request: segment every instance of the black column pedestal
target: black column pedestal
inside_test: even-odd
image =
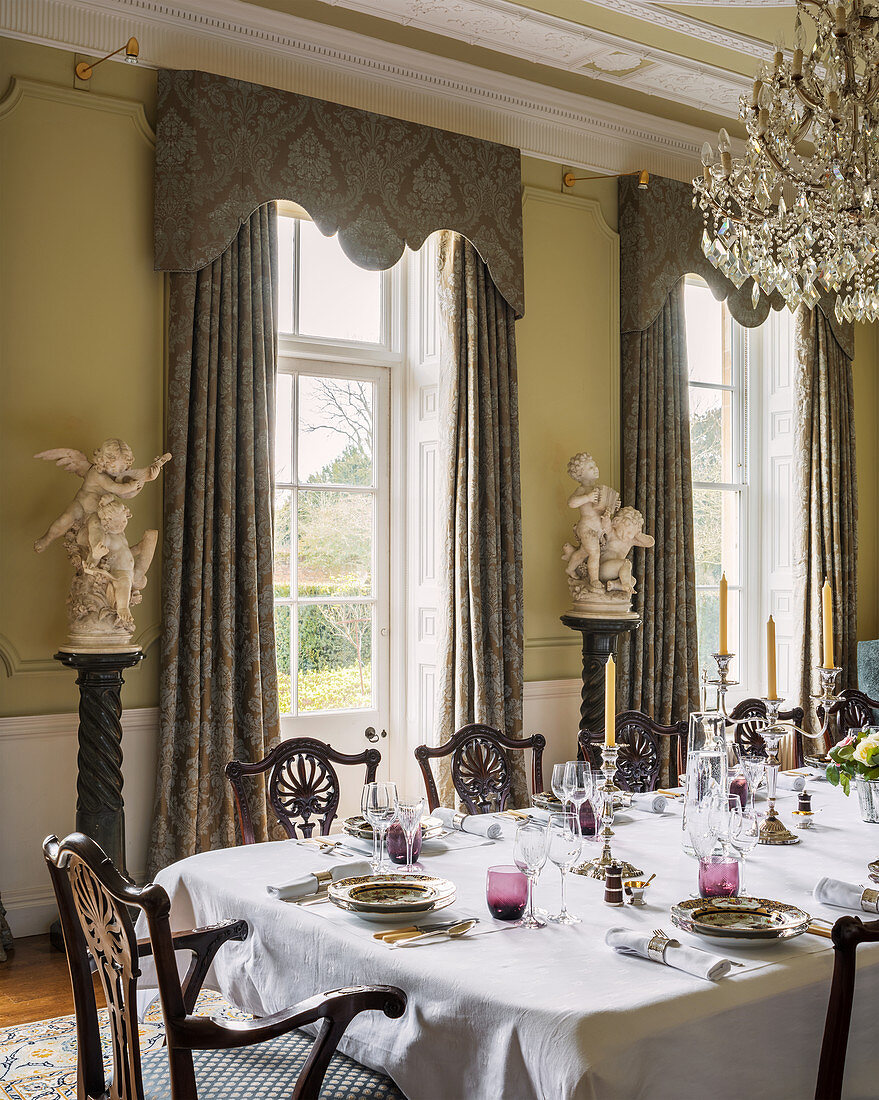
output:
[[[633,631],[641,625],[642,620],[636,617],[631,619],[586,617],[571,613],[561,616],[562,623],[571,629],[582,633],[582,681],[580,719],[580,731],[588,731],[589,739],[596,742],[604,742],[605,703],[605,667],[611,654],[616,660],[617,640],[620,635]]]
[[[122,762],[121,689],[123,684],[122,671],[139,663],[145,655],[138,650],[115,652],[57,652],[54,658],[78,673],[76,682],[80,689],[76,829],[92,838],[99,844],[122,874],[126,874]]]

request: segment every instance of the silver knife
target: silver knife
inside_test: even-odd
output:
[[[497,932],[502,932],[523,926],[523,921],[516,921],[508,924],[503,927],[496,927],[483,929],[476,931],[469,931],[459,937],[449,937],[446,932],[442,932],[442,938],[449,939],[453,938],[468,939]],[[398,942],[390,946],[394,948],[401,948],[421,945],[432,940],[439,942],[440,937],[439,933],[429,933],[418,937]]]

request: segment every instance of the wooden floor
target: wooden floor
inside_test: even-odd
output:
[[[48,935],[17,939],[5,963],[0,963],[0,1027],[71,1014],[74,1012],[69,976],[65,955],[50,946]],[[99,1006],[104,1002],[95,978]]]

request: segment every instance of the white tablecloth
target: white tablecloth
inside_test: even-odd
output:
[[[775,1100],[800,1100],[813,1095],[832,966],[830,941],[806,935],[779,947],[723,950],[749,963],[715,985],[645,960],[620,956],[604,945],[605,930],[614,925],[664,930],[697,947],[719,948],[673,929],[668,906],[695,891],[697,863],[681,851],[680,803],[663,816],[631,812],[615,833],[614,852],[658,877],[647,892],[647,908],[605,906],[601,882],[571,875],[568,906],[584,918],[579,926],[523,930],[396,951],[371,939],[375,929],[326,905],[302,907],[269,898],[264,885],[330,862],[292,841],[203,853],[167,868],[156,879],[170,892],[174,930],[244,916],[252,929],[246,942],[226,944],[218,956],[209,982],[240,1008],[263,1016],[320,991],[352,983],[390,983],[406,990],[410,1006],[401,1021],[368,1013],[350,1027],[341,1048],[364,1063],[389,1073],[411,1100],[678,1100],[708,1093],[715,1100],[771,1095]],[[811,913],[835,919],[842,912],[816,905],[810,891],[822,874],[863,883],[868,861],[879,856],[879,828],[859,821],[857,802],[826,786],[815,784],[813,802],[822,822],[794,847],[760,847],[747,859],[747,892],[798,904]],[[845,1094],[849,1100],[873,1100],[879,1092],[879,1050],[874,1037],[879,999],[879,944],[861,947]],[[454,880],[459,890],[455,910],[479,916],[483,927],[491,923],[483,898],[486,867],[511,861],[509,840],[425,859],[426,869]],[[547,864],[536,892],[537,904],[557,909],[560,876]],[[782,815],[796,805],[793,795],[778,798]]]

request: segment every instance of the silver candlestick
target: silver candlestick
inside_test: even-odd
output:
[[[758,730],[766,746],[768,756],[765,767],[767,783],[768,805],[768,813],[761,826],[759,836],[759,843],[770,845],[787,845],[799,843],[800,837],[788,830],[778,816],[775,807],[777,780],[780,764],[778,749],[781,740],[790,730],[789,725],[779,722],[778,715],[783,700],[765,698],[763,702],[766,708],[766,726]]]
[[[603,848],[599,856],[582,864],[574,869],[575,873],[603,880],[608,866],[618,864],[622,869],[622,878],[638,878],[644,873],[632,864],[614,857],[611,850],[610,839],[614,834],[612,828],[615,810],[614,803],[615,797],[623,793],[615,783],[618,749],[617,745],[609,746],[605,744],[602,750],[602,771],[605,778],[598,792],[602,797],[601,816]]]
[[[820,724],[820,731],[817,735],[809,734],[813,739],[823,738],[825,753],[833,745],[829,733],[829,727],[832,714],[831,706],[838,702],[840,698],[836,691],[836,681],[842,669],[837,667],[831,668],[816,665],[816,670],[819,675],[821,690],[820,694],[812,695],[812,699],[815,705],[816,718]]]
[[[718,679],[706,680],[706,683],[717,688],[717,698],[716,709],[726,717],[729,716],[725,702],[726,693],[730,687],[737,686],[739,682],[729,679],[730,664],[734,657],[735,653],[716,653],[712,655],[718,667]]]

